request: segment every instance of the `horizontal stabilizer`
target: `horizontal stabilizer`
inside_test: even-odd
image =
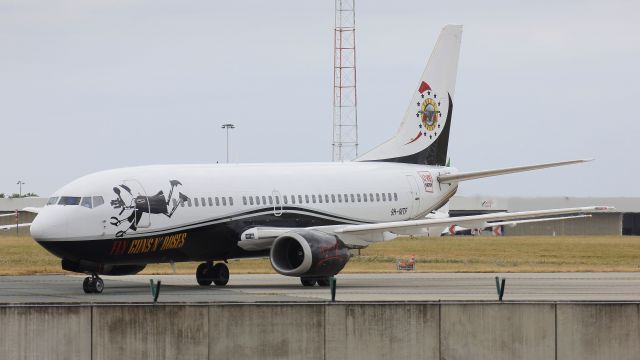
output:
[[[529,171],[553,167],[575,164],[592,161],[594,159],[582,159],[578,160],[555,162],[507,168],[496,169],[490,170],[440,175],[438,179],[440,183],[450,183],[476,179],[482,178]]]

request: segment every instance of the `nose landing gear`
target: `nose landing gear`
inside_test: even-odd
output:
[[[212,262],[206,262],[199,265],[196,271],[196,278],[199,285],[204,286],[209,286],[213,283],[218,286],[224,286],[228,283],[229,279],[229,271],[227,266],[223,263],[218,263],[214,265]]]
[[[93,273],[91,277],[86,277],[83,282],[83,289],[85,293],[102,293],[102,292],[104,288],[104,283],[103,281],[97,274]]]

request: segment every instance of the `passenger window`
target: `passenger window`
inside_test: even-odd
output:
[[[275,196],[275,204],[278,205],[280,204],[280,198],[279,196]]]
[[[382,193],[382,201],[385,202],[386,202],[386,194],[384,193]]]
[[[367,202],[367,194],[365,194],[367,193],[363,194],[363,198],[364,202]]]
[[[213,202],[211,197],[208,197],[208,204],[209,206],[213,206]]]
[[[260,205],[260,196],[256,196],[256,205]],[[224,197],[223,198],[224,200]]]
[[[220,204],[219,197],[215,197],[215,202],[216,206],[220,206]],[[246,204],[246,197],[243,197],[244,201],[245,206]]]
[[[376,193],[376,201],[379,202],[380,202],[380,194],[378,193]]]
[[[331,194],[331,202],[334,203],[336,202],[336,198],[334,194]]]
[[[394,201],[398,201],[398,198],[397,193],[394,193]]]
[[[192,207],[192,202],[190,198],[188,200],[187,198],[187,203],[188,207]]]
[[[291,195],[291,204],[296,204],[295,195]]]
[[[262,202],[265,206],[267,203],[266,196],[262,196]]]
[[[81,201],[80,205],[87,208],[91,209],[92,207],[92,202],[91,197],[83,197],[81,200]]]
[[[329,203],[329,195],[327,194],[325,194],[325,203]]]
[[[309,195],[305,195],[305,203],[309,203]]]
[[[247,206],[245,205],[247,205],[247,200],[246,196],[243,196],[243,205]],[[218,199],[216,196],[216,205],[220,205],[218,203]]]
[[[268,196],[269,205],[273,205],[273,196]]]
[[[249,196],[249,201],[250,205],[254,205],[254,201],[252,196]]]
[[[81,197],[62,196],[58,204],[61,205],[67,206],[68,205],[79,205],[81,198]]]
[[[201,203],[203,207],[206,206],[206,202],[204,197],[201,198]]]
[[[229,205],[232,206],[234,205],[233,201],[233,197],[229,197]]]
[[[286,195],[283,195],[283,201],[284,205],[287,205],[288,203],[288,199]]]
[[[373,193],[370,193],[369,196],[370,202],[374,202],[374,198]]]
[[[95,208],[103,204],[104,204],[104,200],[102,196],[93,196],[93,207]]]
[[[48,199],[47,205],[55,205],[58,201],[59,198],[57,197],[51,197],[50,199],[49,197],[49,201]]]
[[[323,202],[322,195],[318,195],[318,202],[321,203]]]
[[[338,202],[341,203],[342,203],[342,195],[340,194],[337,195],[338,199]]]
[[[361,202],[361,196],[358,192],[357,197],[357,202]]]
[[[199,207],[199,200],[198,198],[194,198],[194,203],[195,207]]]
[[[303,203],[302,196],[303,195],[298,195],[298,203],[301,204]]]
[[[312,201],[315,205],[316,201],[316,195],[312,195]]]
[[[392,197],[391,193],[386,194],[388,195],[388,201],[392,201]]]
[[[356,201],[355,200],[354,194],[350,194],[350,198],[352,203]]]
[[[225,206],[227,205],[226,197],[222,197],[222,205]]]

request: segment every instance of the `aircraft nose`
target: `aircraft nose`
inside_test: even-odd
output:
[[[60,218],[43,210],[35,218],[30,227],[30,230],[32,238],[37,241],[63,238],[66,234],[67,224],[64,218]]]

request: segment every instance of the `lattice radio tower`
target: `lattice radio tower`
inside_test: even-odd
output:
[[[335,0],[334,58],[334,85],[333,108],[333,161],[351,160],[358,156],[357,106],[356,75],[355,30],[355,0]]]

